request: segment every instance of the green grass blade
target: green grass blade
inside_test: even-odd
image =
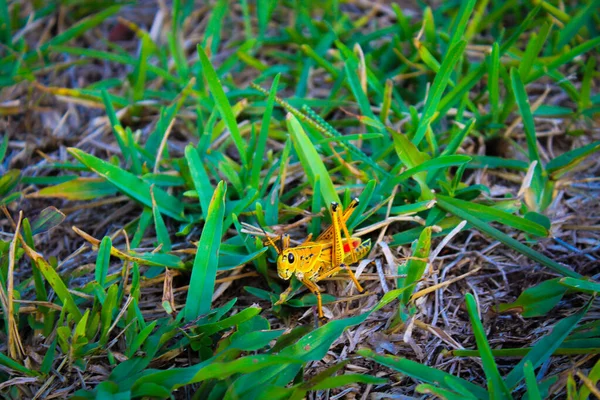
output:
[[[499,87],[500,51],[499,47],[498,42],[494,42],[492,49],[491,57],[489,58],[488,87],[489,96],[490,102],[490,109],[492,116],[492,121],[497,123],[498,119],[500,110],[499,105]]]
[[[197,47],[198,53],[202,67],[202,70],[214,99],[215,104],[222,118],[225,122],[239,153],[239,156],[244,166],[247,166],[245,143],[244,143],[233,111],[217,75],[209,59],[201,45]]]
[[[408,169],[413,169],[418,167],[430,159],[429,155],[418,150],[417,146],[401,133],[395,132],[387,128],[392,136],[394,144],[394,147],[399,158]],[[421,199],[426,200],[431,199],[433,195],[426,182],[427,174],[425,171],[414,173],[412,176],[417,182],[421,189]]]
[[[74,319],[77,323],[82,317],[81,312],[77,306],[74,299],[60,276],[52,266],[38,253],[30,247],[23,241],[21,241],[21,245],[25,251],[25,252],[34,262],[37,267],[41,271],[45,278],[53,289],[67,311]]]
[[[511,399],[512,397],[507,387],[501,377],[486,336],[484,327],[479,317],[477,305],[473,296],[469,292],[465,296],[466,305],[475,338],[482,362],[484,371],[488,382],[488,387],[494,399]]]
[[[458,217],[467,221],[478,229],[537,262],[551,269],[561,275],[568,277],[580,278],[582,276],[576,272],[571,270],[514,239],[476,217],[449,203],[442,198],[437,198],[437,205],[446,211]]]
[[[567,287],[561,285],[559,279],[555,278],[544,281],[523,291],[515,301],[511,303],[498,304],[498,312],[518,311],[524,318],[538,317],[545,315],[554,307],[558,304],[567,291]]]
[[[363,91],[357,74],[358,68],[358,62],[352,58],[348,58],[345,63],[345,71],[347,79],[353,94],[359,106],[361,114],[378,122],[381,130],[383,126],[373,113],[367,94]]]
[[[83,200],[89,200],[96,199],[107,196],[111,196],[117,193],[117,190],[113,184],[102,178],[77,178],[60,184],[43,188],[33,196],[38,197],[61,198],[74,201]]]
[[[360,383],[365,384],[384,384],[388,381],[386,379],[375,377],[370,375],[356,374],[345,374],[343,375],[326,378],[310,388],[312,390],[325,390],[337,388],[346,386],[352,384],[356,384]]]
[[[95,280],[102,286],[104,286],[108,272],[110,261],[110,253],[112,245],[111,237],[105,236],[102,241],[98,249],[98,253],[96,261],[95,276]]]
[[[546,171],[551,175],[552,179],[559,179],[568,172],[576,167],[585,159],[589,156],[599,151],[600,151],[600,141],[596,141],[562,154],[550,161],[546,166]]]
[[[2,143],[0,143],[0,163],[3,163],[5,158],[7,149],[8,149],[9,140],[9,136],[8,134],[4,134],[2,138]]]
[[[537,36],[533,36],[528,45],[524,55],[519,66],[519,71],[521,79],[527,79],[534,63],[536,58],[542,49],[549,34],[552,26],[546,21],[541,27]]]
[[[260,173],[263,163],[263,155],[265,152],[271,120],[273,110],[275,102],[275,98],[280,77],[280,74],[277,74],[273,81],[267,102],[265,112],[263,115],[260,132],[257,140],[255,156],[252,160],[250,185],[258,190],[260,179]]]
[[[483,399],[488,399],[489,395],[485,389],[466,380],[456,377],[438,369],[432,368],[408,359],[389,356],[380,355],[369,349],[360,349],[356,353],[363,357],[371,359],[382,365],[386,366],[415,379],[432,384],[436,384],[448,390],[454,390],[446,382],[447,380],[454,381],[459,385],[464,387],[478,398]]]
[[[54,206],[50,206],[43,209],[38,216],[31,225],[31,234],[36,235],[40,233],[46,232],[59,225],[64,221],[66,217],[64,213],[63,213]]]
[[[437,169],[461,165],[467,163],[471,160],[471,157],[463,155],[450,155],[446,156],[440,156],[434,159],[425,161],[417,166],[409,169],[403,172],[391,180],[391,185],[395,185],[418,173],[425,171],[429,172],[433,174]]]
[[[556,47],[560,49],[572,40],[581,29],[586,26],[589,19],[593,17],[595,9],[596,15],[600,6],[600,0],[590,0],[587,5],[587,6],[580,8],[576,15],[561,29]]]
[[[422,277],[429,262],[429,258],[431,246],[431,227],[426,227],[421,233],[412,255],[402,270],[401,266],[398,269],[398,275],[406,274],[406,278],[398,278],[398,285],[400,288],[407,287],[410,289],[403,292],[402,299],[402,303],[406,305],[414,291],[416,284]]]
[[[151,52],[153,46],[152,41],[149,36],[145,35],[142,38],[141,48],[138,61],[135,69],[134,74],[135,79],[133,89],[133,101],[138,102],[144,98],[144,92],[146,84],[146,74],[148,62]]]
[[[150,185],[134,175],[120,168],[76,148],[71,148],[67,149],[75,158],[90,169],[110,182],[119,189],[122,193],[135,200],[149,207],[152,207],[152,201],[150,193]],[[180,221],[185,221],[183,214],[183,204],[177,199],[159,188],[155,188],[154,193],[156,204],[162,213]]]
[[[455,20],[457,22],[452,34],[448,48],[451,48],[461,40],[465,37],[464,33],[472,13],[477,1],[474,0],[461,1],[461,6]]]
[[[542,400],[533,367],[530,361],[527,361],[523,366],[525,378],[527,386],[527,392],[528,400]]]
[[[440,103],[441,98],[450,80],[450,76],[454,68],[462,56],[467,44],[464,40],[460,40],[453,46],[450,49],[444,58],[440,70],[436,75],[427,97],[424,109],[415,135],[412,140],[413,144],[418,145],[425,136],[426,132],[432,121]]]
[[[203,229],[198,245],[190,280],[190,290],[188,290],[184,312],[186,321],[192,321],[200,316],[209,312],[211,308],[212,299],[215,283],[218,261],[218,254],[221,243],[221,239],[225,209],[226,184],[221,180],[217,186],[213,195],[208,209],[206,222]]]
[[[118,293],[119,287],[115,284],[109,287],[109,288],[101,310],[100,323],[101,327],[100,331],[99,344],[104,345],[108,342],[108,338],[109,331],[112,321],[113,313],[118,305]]]
[[[211,54],[216,54],[220,45],[221,37],[221,32],[224,25],[223,20],[229,8],[228,0],[218,0],[212,8],[209,21],[204,33],[204,39],[202,43],[202,48],[208,48],[210,45]]]
[[[185,157],[187,161],[195,188],[198,195],[204,219],[207,219],[210,201],[212,197],[213,188],[208,175],[198,153],[197,149],[195,149],[191,143],[185,147]]]
[[[530,162],[536,161],[540,162],[534,121],[529,102],[528,96],[523,83],[517,69],[512,68],[510,72],[512,86],[523,122],[527,142],[529,159]]]
[[[466,201],[441,195],[437,195],[437,197],[473,215],[485,216],[487,220],[492,220],[525,232],[541,237],[549,237],[549,231],[543,226],[530,220],[513,215],[507,212],[493,207],[489,207],[481,204]]]
[[[37,56],[38,52],[45,52],[50,46],[61,45],[89,31],[103,22],[108,18],[120,11],[121,5],[116,5],[104,9],[103,11],[79,21],[68,29],[53,37],[48,41],[40,46],[40,48],[34,52],[30,53],[32,57]]]
[[[329,205],[332,201],[341,204],[340,199],[336,191],[330,176],[320,156],[299,122],[290,112],[286,118],[288,130],[291,136],[294,147],[310,183],[314,187],[316,176],[319,176],[320,190],[326,205]]]
[[[576,57],[589,51],[600,45],[600,36],[587,41],[556,57],[529,75],[526,81],[526,83],[532,82],[553,71],[562,65],[575,59]]]
[[[562,278],[559,282],[560,284],[572,289],[586,293],[591,294],[600,293],[600,283],[589,280],[579,279],[567,277],[568,278]]]
[[[563,319],[557,323],[551,333],[545,336],[537,342],[530,352],[521,360],[505,378],[504,381],[509,388],[514,388],[525,378],[524,374],[523,367],[526,362],[530,362],[535,369],[546,361],[554,352],[577,325],[581,319],[587,312],[591,302],[574,314],[568,317]]]
[[[588,376],[593,385],[597,385],[598,380],[600,380],[600,361],[599,359],[589,373]],[[580,390],[578,400],[587,400],[590,393],[590,389],[586,386],[584,385]]]
[[[0,352],[0,365],[3,365],[8,368],[22,373],[29,376],[36,376],[40,374],[37,372],[27,368],[22,365],[8,356]]]
[[[158,245],[162,245],[161,252],[170,252],[172,248],[169,232],[167,228],[159,208],[157,206],[154,194],[155,187],[151,185],[152,209],[153,217],[155,229]]]

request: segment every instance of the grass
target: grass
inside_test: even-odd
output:
[[[201,7],[188,0],[177,0],[163,10],[154,3],[16,2],[0,0],[0,109],[3,137],[0,143],[0,204],[3,214],[0,247],[0,392],[4,398],[314,398],[428,396],[449,399],[573,398],[582,400],[598,394],[600,339],[598,316],[598,201],[600,81],[597,69],[600,47],[598,1],[446,1],[434,7],[413,3],[372,6],[369,2],[212,2]],[[276,304],[288,283],[277,278],[274,251],[263,245],[261,226],[270,234],[290,234],[293,242],[321,231],[328,222],[327,205],[334,200],[346,206],[355,195],[361,199],[348,227],[375,244],[367,260],[354,267],[367,293],[358,294],[343,274],[322,283],[326,321],[317,321],[315,296],[292,278],[292,291],[284,304]]]

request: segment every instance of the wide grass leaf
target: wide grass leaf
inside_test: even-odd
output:
[[[225,209],[225,197],[227,188],[225,182],[221,181],[217,186],[213,195],[208,209],[206,222],[203,228],[193,266],[188,293],[185,306],[185,321],[193,321],[201,315],[209,312],[211,308],[212,298],[214,290],[222,232]]]
[[[148,207],[152,208],[151,186],[141,179],[125,170],[82,151],[72,147],[67,150],[83,164],[110,182],[115,186],[124,194]],[[186,220],[183,215],[183,204],[176,198],[159,188],[154,188],[154,195],[157,206],[160,212],[177,220],[182,221]]]
[[[551,309],[557,305],[567,291],[567,287],[561,284],[559,278],[547,280],[527,289],[520,294],[516,301],[506,304],[501,304],[497,307],[499,312],[518,311],[524,318],[538,317],[547,314]]]
[[[565,286],[565,287],[569,288],[589,294],[593,294],[600,293],[600,283],[589,280],[580,279],[572,278],[566,277],[568,278],[562,278],[559,282],[560,284]]]
[[[311,184],[314,187],[317,175],[319,177],[318,181],[320,185],[320,190],[326,205],[330,205],[332,201],[341,204],[340,199],[336,191],[332,181],[330,175],[314,145],[304,131],[300,123],[293,114],[289,113],[286,118],[289,133],[292,138],[293,145],[296,152]]]

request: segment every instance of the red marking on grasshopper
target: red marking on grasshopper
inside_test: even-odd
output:
[[[350,247],[350,243],[345,243],[347,244],[344,244],[343,250],[345,253],[349,253],[352,249]],[[351,242],[352,246],[352,248],[355,249],[360,245],[360,241],[358,240]]]

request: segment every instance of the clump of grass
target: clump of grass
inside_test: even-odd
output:
[[[0,2],[0,80],[4,134],[0,147],[0,205],[5,216],[0,244],[0,298],[4,327],[0,332],[0,389],[6,398],[95,397],[300,398],[313,394],[398,396],[423,393],[442,398],[541,398],[561,396],[583,399],[597,393],[599,336],[595,295],[599,292],[596,181],[598,166],[598,30],[597,2],[554,4],[549,2],[449,1],[437,7],[370,6],[366,3],[235,3],[219,0],[198,10],[190,1],[177,1],[167,10],[156,6],[16,3]],[[347,205],[355,194],[361,201],[348,226],[376,243],[368,260],[355,267],[368,292],[358,295],[340,286],[323,297],[329,322],[320,325],[311,311],[317,300],[292,279],[292,294],[284,305],[275,304],[286,287],[274,274],[274,254],[262,244],[262,229],[299,238],[308,231],[316,235],[328,218],[324,206],[334,201]],[[37,30],[46,23],[49,28],[41,38]]]

